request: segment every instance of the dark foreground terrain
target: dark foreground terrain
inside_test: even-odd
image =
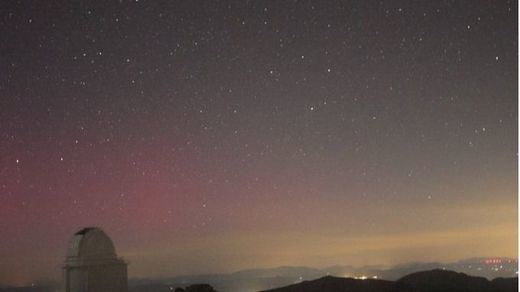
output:
[[[157,292],[173,290],[177,287],[185,287],[199,283],[206,283],[211,285],[215,290],[223,292],[255,292],[283,287],[304,281],[317,279],[327,276],[335,276],[345,278],[351,278],[365,276],[370,279],[374,278],[395,281],[413,273],[423,271],[429,271],[437,269],[461,272],[465,274],[490,279],[516,277],[517,265],[517,260],[512,258],[471,258],[449,263],[431,262],[415,262],[399,264],[394,266],[380,266],[376,265],[360,266],[338,265],[320,268],[301,266],[284,266],[272,268],[248,269],[232,273],[187,275],[156,279],[129,279],[129,292]]]
[[[342,278],[329,276],[310,281],[305,281],[297,284],[265,291],[274,292],[361,292],[465,292],[512,292],[518,290],[518,278],[498,278],[491,281],[481,277],[475,277],[464,274],[451,271],[435,269],[435,270],[413,273],[402,278],[396,281],[378,280],[374,279],[359,280],[350,278]]]
[[[268,290],[264,290],[264,292],[509,292],[518,291],[518,278],[497,278],[491,281],[482,277],[469,276],[463,273],[439,269],[412,273],[394,281],[371,279],[362,280],[358,279],[327,276],[314,280],[302,282],[284,287]],[[209,285],[204,284],[184,286],[176,285],[156,284],[143,284],[130,287],[129,292],[215,292],[217,291]],[[30,287],[24,288],[14,288],[0,287],[0,292],[56,292],[57,288]],[[219,292],[226,292],[228,291],[222,290]]]

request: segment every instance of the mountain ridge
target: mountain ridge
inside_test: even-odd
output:
[[[438,269],[417,272],[405,276],[398,280],[394,281],[374,279],[362,279],[346,278],[327,276],[317,279],[268,290],[263,290],[260,292],[319,292],[323,291],[330,292],[437,292],[510,292],[517,291],[518,287],[518,278],[498,278],[491,281],[482,277],[476,277],[453,271]]]

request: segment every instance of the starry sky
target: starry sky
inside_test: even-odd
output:
[[[516,1],[94,1],[0,1],[0,283],[17,284],[60,278],[67,242],[74,232],[84,226],[100,226],[114,239],[118,254],[130,262],[129,277],[154,277],[195,273],[229,272],[245,268],[291,265],[325,266],[339,264],[392,264],[410,261],[447,261],[476,256],[517,256],[517,92],[518,10]]]

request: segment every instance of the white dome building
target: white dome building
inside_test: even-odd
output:
[[[70,241],[64,266],[64,292],[127,292],[127,264],[116,255],[114,244],[107,234],[97,227],[89,227],[76,232]]]

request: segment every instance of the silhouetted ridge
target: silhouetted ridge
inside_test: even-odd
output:
[[[280,288],[269,290],[271,292],[337,292],[370,292],[374,291],[385,292],[400,292],[392,281],[368,279],[366,280],[358,280],[351,278],[342,278],[330,276],[326,276],[316,280],[308,281],[304,281],[300,283]]]
[[[517,291],[518,287],[518,278],[497,278],[491,281],[491,282],[497,291]]]
[[[175,292],[217,292],[213,287],[207,284],[194,284],[196,285],[192,285],[185,288],[177,288],[176,287]]]
[[[143,285],[135,287],[130,288],[128,292],[219,292],[210,285],[206,284],[195,284],[188,286],[184,288],[178,287],[174,289],[175,285],[157,284],[146,284],[148,285]]]
[[[489,282],[486,278],[468,276],[463,273],[459,273],[446,270],[436,269],[431,271],[418,272],[405,276],[397,281],[393,281],[369,279],[364,280],[348,278],[342,278],[329,276],[311,281],[306,281],[288,286],[265,291],[274,292],[510,292],[517,291],[518,283],[518,278],[499,278]]]
[[[469,276],[465,274],[446,270],[436,269],[434,270],[418,272],[405,276],[397,281],[398,283],[402,283],[409,287],[423,291],[470,291],[474,292],[481,291],[495,291],[491,282],[484,278]]]

